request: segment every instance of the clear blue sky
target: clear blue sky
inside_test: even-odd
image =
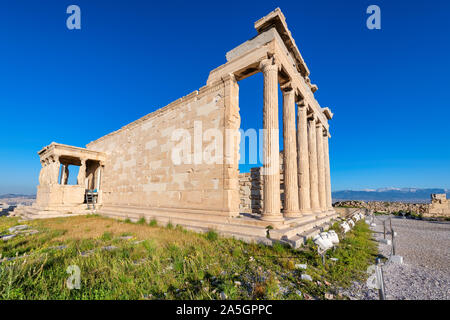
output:
[[[288,25],[311,72],[311,81],[319,86],[316,96],[321,105],[330,107],[335,114],[331,124],[330,152],[333,190],[373,188],[390,186],[407,187],[450,187],[450,102],[450,2],[442,0],[414,1],[348,1],[206,1],[202,3],[193,1],[87,0],[24,0],[18,1],[8,0],[0,3],[0,193],[35,193],[40,167],[37,151],[53,141],[82,147],[96,139],[203,86],[210,70],[224,63],[226,52],[255,35],[253,22],[279,6],[286,16]],[[262,128],[262,80],[260,75],[240,82],[242,128]],[[82,13],[82,30],[72,32],[66,28],[66,7],[72,4],[80,5]],[[366,29],[366,9],[372,3],[381,7],[382,30]]]

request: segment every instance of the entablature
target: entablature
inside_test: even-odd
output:
[[[102,163],[106,160],[106,154],[102,152],[99,152],[78,147],[52,142],[51,144],[41,149],[38,153],[42,163],[49,159],[58,159],[58,161],[64,160],[66,164],[80,165],[81,160],[89,160],[98,161]]]

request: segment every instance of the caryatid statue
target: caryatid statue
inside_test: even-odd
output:
[[[86,174],[86,161],[85,159],[81,159],[81,164],[78,175],[77,180],[77,184],[80,186],[85,186]]]
[[[49,170],[49,175],[50,173],[49,179],[49,183],[52,184],[58,184],[58,179],[60,168],[59,156],[53,156],[50,161]]]

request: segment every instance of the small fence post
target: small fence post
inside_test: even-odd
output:
[[[386,220],[383,220],[383,227],[384,239],[386,239]]]
[[[393,229],[391,229],[392,249],[392,254],[395,255],[396,255],[395,244],[395,233]]]
[[[385,296],[384,279],[381,265],[380,260],[380,258],[377,258],[376,261],[376,277],[379,288],[379,296],[380,300],[384,300],[386,299]]]

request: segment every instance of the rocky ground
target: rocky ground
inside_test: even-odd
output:
[[[400,212],[411,213],[419,215],[424,214],[428,212],[429,204],[427,203],[414,203],[396,202],[374,201],[367,201],[351,200],[346,201],[340,201],[335,203],[334,206],[339,207],[346,207],[363,208],[371,210],[375,212],[392,213]]]
[[[394,300],[450,300],[450,222],[426,221],[422,220],[406,219],[391,216],[393,229],[397,234],[395,241],[396,255],[403,256],[403,264],[387,262],[383,269],[387,299]],[[350,289],[342,293],[353,299],[378,299],[377,291],[369,290],[365,284],[355,282]],[[388,216],[378,216],[375,220],[376,226],[371,228],[376,232],[375,236],[377,240],[383,239],[383,219],[388,219]],[[392,246],[380,243],[379,248],[381,254],[387,257],[391,254]],[[389,233],[386,238],[392,239]]]

